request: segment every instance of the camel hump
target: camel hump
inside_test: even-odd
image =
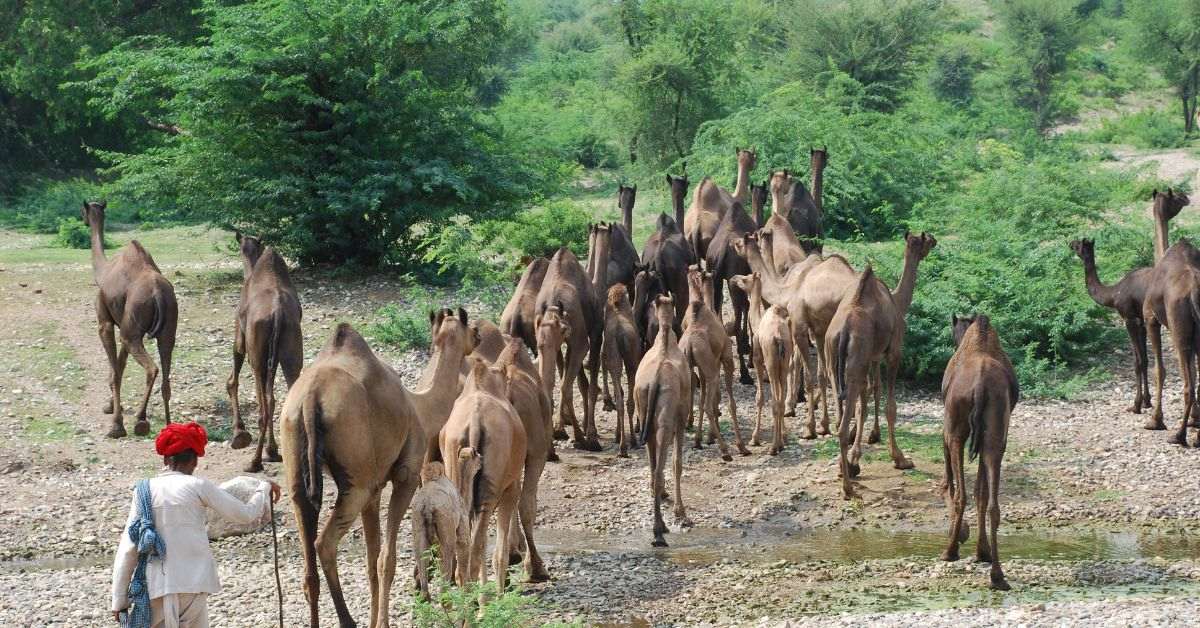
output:
[[[854,301],[860,302],[869,297],[870,293],[867,287],[871,285],[875,279],[875,275],[872,267],[869,263],[868,265],[860,276],[858,284],[855,289],[854,296]]]
[[[371,352],[364,338],[356,331],[350,323],[343,322],[339,323],[328,343],[326,349],[335,351],[346,350]]]
[[[979,335],[986,336],[990,334],[991,330],[990,318],[985,314],[978,314],[975,319],[973,326],[975,326]]]

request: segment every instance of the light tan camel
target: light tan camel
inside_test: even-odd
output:
[[[780,276],[785,276],[791,267],[803,261],[809,257],[798,240],[792,227],[784,217],[778,214],[772,214],[759,232],[760,241],[762,245],[771,244],[770,253],[773,259],[775,269]]]
[[[616,430],[619,447],[618,457],[628,457],[629,440],[637,446],[634,419],[633,394],[634,378],[642,356],[642,342],[633,318],[633,313],[624,284],[618,284],[609,288],[606,306],[605,330],[602,348],[604,370],[613,383],[614,403],[617,414]],[[628,380],[629,397],[625,397],[621,382],[623,373]],[[624,424],[627,417],[629,433],[626,438]]]
[[[755,427],[751,437],[751,446],[759,446],[763,408],[765,404],[766,390],[770,390],[774,431],[770,455],[777,455],[785,445],[784,421],[785,403],[790,375],[793,368],[794,345],[787,310],[781,305],[764,306],[761,276],[756,273],[751,275],[734,276],[733,281],[749,294],[750,300],[749,318],[752,331],[753,354],[756,371],[756,416]]]
[[[497,531],[493,560],[498,591],[503,592],[507,585],[510,529],[518,510],[526,458],[526,435],[520,419],[506,397],[507,381],[502,367],[489,367],[483,360],[472,358],[473,364],[463,390],[439,436],[441,460],[449,465],[448,475],[468,508],[472,537],[467,561],[466,578],[486,584],[487,572],[484,554],[492,513],[496,513]]]
[[[1011,412],[1019,399],[1019,388],[1015,372],[986,316],[978,315],[972,318],[952,319],[952,330],[957,349],[947,366],[942,383],[942,394],[945,408],[943,434],[944,438],[945,479],[942,488],[951,523],[948,545],[941,555],[942,560],[953,561],[959,558],[959,544],[967,539],[970,530],[962,522],[966,501],[966,488],[963,457],[964,445],[968,445],[969,459],[979,458],[975,495],[979,533],[976,552],[978,561],[991,563],[990,584],[992,589],[1009,590],[1001,566],[998,552],[999,496],[1001,465],[1006,445]],[[990,541],[986,523],[990,516]]]
[[[468,554],[468,541],[470,534],[467,510],[456,488],[445,475],[443,462],[427,462],[421,468],[421,487],[416,491],[411,504],[414,560],[417,564],[418,583],[422,598],[430,600],[428,552],[433,545],[438,545],[441,571],[445,583],[452,583],[461,586],[465,584],[465,564]]]
[[[682,224],[684,233],[693,250],[695,259],[705,259],[709,243],[715,234],[723,215],[736,202],[745,205],[749,199],[749,181],[750,173],[756,165],[756,153],[752,150],[739,148],[736,152],[738,168],[737,182],[733,194],[719,187],[709,178],[705,176],[695,189],[691,206],[687,210]]]
[[[590,451],[601,450],[594,415],[599,386],[599,371],[604,323],[604,305],[607,292],[607,272],[595,272],[607,268],[610,233],[608,225],[598,225],[593,238],[593,250],[589,252],[588,267],[592,272],[586,272],[568,248],[562,247],[553,257],[537,298],[535,327],[539,351],[539,372],[548,397],[553,399],[552,392],[560,359],[559,347],[565,343],[567,347],[560,389],[558,429],[569,423],[573,426],[574,448]],[[576,380],[583,400],[584,418],[582,426],[575,416],[572,387]],[[583,371],[585,356],[588,360],[586,376]]]
[[[176,338],[178,307],[172,285],[162,274],[150,255],[137,240],[132,240],[110,259],[106,259],[103,248],[106,202],[83,202],[82,217],[90,229],[93,276],[98,289],[95,305],[100,339],[110,366],[110,401],[103,411],[112,414],[112,424],[107,436],[111,438],[126,437],[120,395],[123,373],[130,354],[146,372],[144,396],[136,417],[135,435],[148,435],[150,430],[146,410],[159,370],[144,348],[143,337],[147,336],[156,339],[163,377],[161,388],[165,422],[170,423],[170,374],[172,353]],[[116,329],[120,332],[121,346],[118,352],[115,335]]]
[[[1186,431],[1195,401],[1196,365],[1195,360],[1200,344],[1200,271],[1192,262],[1200,253],[1184,238],[1169,248],[1153,268],[1143,307],[1143,316],[1155,358],[1155,388],[1154,407],[1151,420],[1163,427],[1162,391],[1165,375],[1162,353],[1161,329],[1164,324],[1170,329],[1183,381],[1184,410],[1179,428],[1167,442],[1187,447]],[[1200,433],[1194,445],[1200,446]]]
[[[537,348],[535,330],[535,308],[537,297],[550,263],[547,259],[539,257],[531,260],[520,277],[517,287],[503,311],[500,321],[500,328],[508,335],[521,338],[536,356]]]
[[[672,297],[660,295],[655,302],[655,316],[659,322],[657,339],[644,356],[636,374],[633,395],[650,466],[654,524],[652,545],[660,547],[668,546],[663,535],[669,531],[662,517],[661,507],[664,491],[664,475],[669,446],[674,448],[674,514],[680,525],[690,526],[682,499],[681,489],[684,431],[691,404],[691,370],[679,346],[673,329],[674,309]]]
[[[227,390],[234,416],[234,436],[230,445],[234,450],[249,446],[251,438],[242,421],[238,396],[239,376],[244,359],[248,359],[255,383],[255,392],[259,410],[259,438],[255,452],[246,468],[249,473],[262,471],[264,440],[268,461],[281,461],[274,435],[275,397],[274,382],[277,368],[281,367],[289,390],[301,373],[304,358],[301,328],[302,314],[298,294],[293,286],[284,260],[270,246],[264,249],[260,239],[238,233],[236,237],[244,266],[244,281],[236,313],[233,355],[233,370],[227,382]]]
[[[735,367],[734,348],[723,321],[710,306],[712,289],[711,274],[702,272],[697,265],[692,265],[688,274],[690,299],[683,321],[683,333],[678,342],[689,365],[697,373],[700,395],[698,419],[695,423],[694,448],[701,449],[705,412],[708,411],[709,425],[708,444],[716,440],[724,461],[732,460],[718,421],[720,394],[720,377],[723,369],[732,429],[736,446],[741,456],[750,454],[742,439],[738,422],[733,387],[733,375]]]
[[[339,541],[357,517],[362,516],[371,599],[371,628],[389,627],[388,607],[395,568],[397,531],[417,486],[420,470],[428,449],[427,424],[443,425],[461,388],[458,377],[462,361],[473,348],[466,330],[466,315],[460,308],[458,318],[440,312],[434,317],[444,319],[435,324],[433,369],[429,385],[414,393],[406,389],[399,374],[373,354],[364,339],[348,323],[339,325],[330,340],[289,391],[280,415],[285,472],[298,528],[305,567],[305,590],[310,612],[310,627],[318,628],[319,579],[316,571],[319,558],[341,626],[354,626],[342,592],[336,561]],[[322,500],[323,470],[328,470],[337,486],[337,498],[327,522],[318,537],[317,526]],[[389,481],[392,485],[386,533],[381,554],[380,493]]]

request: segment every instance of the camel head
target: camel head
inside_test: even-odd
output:
[[[106,201],[84,201],[81,214],[83,222],[90,227],[94,225],[99,226],[103,226],[105,218]]]
[[[960,346],[963,339],[969,330],[974,326],[982,333],[986,332],[990,325],[990,320],[988,316],[980,314],[976,314],[972,316],[960,318],[956,315],[952,315],[952,333],[954,342],[956,347]]]
[[[547,305],[535,318],[535,327],[536,343],[539,348],[539,357],[555,354],[565,339],[571,336],[572,329],[564,314],[562,304]]]
[[[460,306],[456,312],[448,308],[443,308],[435,312],[431,311],[429,315],[431,327],[432,349],[434,353],[441,353],[446,356],[466,356],[474,350],[478,342],[479,337],[478,332],[471,333],[468,328],[468,317],[466,311]]]
[[[507,379],[505,375],[506,367],[493,366],[483,359],[472,357],[470,361],[470,369],[464,389],[464,395],[468,390],[482,392],[503,398],[507,398]]]
[[[790,193],[793,185],[796,181],[789,169],[784,170],[772,172],[768,183],[770,193],[777,198],[782,198]],[[773,212],[786,218],[791,208],[786,206],[786,203],[779,203],[779,206],[773,207]]]
[[[249,269],[253,267],[263,252],[264,248],[261,239],[252,236],[244,235],[235,230],[235,239],[238,244],[240,255],[247,264]]]
[[[637,187],[636,185],[629,187],[622,184],[618,189],[618,207],[624,209],[633,207],[636,199]]]
[[[668,188],[671,190],[672,198],[679,198],[681,199],[686,197],[689,185],[689,181],[685,172],[679,176],[674,176],[669,173],[665,175]]]
[[[1078,240],[1071,241],[1069,245],[1070,249],[1086,263],[1094,263],[1094,240],[1085,238]]]
[[[750,294],[755,281],[756,274],[735,275],[729,279],[730,283],[748,294]]]
[[[654,302],[655,316],[659,330],[671,330],[673,326],[675,313],[674,298],[669,295],[659,295]]]
[[[699,264],[689,265],[688,275],[689,293],[696,295],[703,295],[703,301],[710,304],[713,303],[712,285],[712,272],[702,270]]]
[[[906,232],[904,236],[906,243],[906,254],[910,254],[915,255],[917,260],[923,260],[937,244],[936,238],[926,232],[922,232],[919,234],[913,234]]]
[[[445,469],[442,462],[434,461],[423,463],[420,473],[420,476],[422,485],[436,481],[445,476]]]
[[[607,299],[607,305],[615,311],[620,311],[629,307],[628,296],[628,289],[624,284],[618,283],[608,288]]]
[[[738,148],[736,152],[737,161],[739,170],[743,169],[747,172],[753,170],[757,162],[757,156],[755,151],[750,148]]]
[[[810,148],[810,158],[812,166],[814,170],[823,170],[827,163],[827,148],[823,147],[820,149]]]
[[[1182,193],[1175,193],[1172,188],[1168,188],[1165,192],[1159,192],[1156,188],[1152,193],[1152,199],[1154,203],[1154,212],[1160,215],[1167,220],[1174,218],[1182,209],[1182,208],[1190,203],[1189,197]]]

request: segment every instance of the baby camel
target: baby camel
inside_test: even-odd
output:
[[[782,305],[775,305],[765,308],[762,296],[762,279],[758,273],[748,275],[738,275],[732,281],[749,294],[750,301],[749,320],[751,326],[753,359],[756,371],[756,404],[757,412],[754,430],[751,437],[751,445],[756,446],[760,444],[761,419],[765,398],[765,391],[769,383],[773,421],[773,438],[769,453],[776,456],[784,447],[784,417],[788,380],[792,368],[794,348],[788,312]]]
[[[619,457],[628,457],[629,442],[626,437],[624,425],[627,416],[630,439],[636,447],[634,419],[634,402],[632,396],[635,375],[642,357],[641,339],[633,319],[633,312],[627,296],[627,287],[622,284],[616,284],[609,289],[607,298],[603,344],[603,367],[613,385],[614,404],[617,412],[616,432],[619,445]],[[628,381],[629,399],[625,398],[621,383],[623,371]]]
[[[715,439],[725,461],[733,460],[718,423],[718,408],[720,399],[719,378],[724,369],[726,391],[735,443],[741,456],[750,454],[742,440],[736,414],[736,405],[733,392],[734,348],[723,322],[711,306],[712,275],[701,271],[698,265],[693,265],[688,269],[689,301],[683,321],[683,333],[678,342],[690,367],[699,372],[700,410],[695,426],[694,448],[700,449],[706,409],[709,414],[709,445]]]
[[[449,464],[449,478],[456,486],[468,510],[473,539],[468,553],[465,577],[483,584],[487,578],[484,555],[488,531],[493,511],[497,513],[497,533],[493,558],[498,590],[502,592],[506,589],[510,531],[520,500],[526,456],[526,432],[513,407],[506,397],[507,384],[503,367],[490,367],[482,360],[471,358],[473,362],[470,374],[446,424],[438,435],[441,460]]]
[[[428,557],[427,552],[434,544],[438,545],[442,576],[446,583],[464,584],[465,566],[469,528],[467,511],[456,488],[445,475],[443,462],[428,462],[423,464],[421,471],[421,486],[412,499],[412,524],[414,557],[417,563],[418,580],[421,594],[425,599],[429,599]]]
[[[991,562],[990,587],[1004,591],[1009,589],[1001,568],[997,545],[997,533],[1000,515],[998,497],[1002,459],[1005,451],[1011,412],[1019,398],[1019,387],[1011,362],[1000,346],[997,334],[986,315],[978,315],[972,318],[953,318],[952,329],[957,349],[948,364],[943,378],[942,391],[945,406],[944,425],[944,454],[946,474],[943,491],[950,517],[949,543],[941,556],[942,560],[953,561],[959,558],[959,544],[967,539],[970,530],[962,522],[966,501],[963,450],[966,443],[970,458],[980,457],[975,489],[979,533],[976,552],[979,562]],[[990,515],[990,536],[985,526]]]
[[[690,526],[682,500],[681,485],[684,431],[691,404],[691,377],[690,368],[680,348],[673,328],[674,312],[673,298],[660,295],[655,302],[655,314],[658,321],[658,335],[644,356],[637,370],[633,395],[650,466],[654,524],[652,545],[659,547],[668,546],[663,536],[668,530],[662,518],[661,509],[667,448],[673,446],[674,450],[675,505],[673,513],[682,526]]]

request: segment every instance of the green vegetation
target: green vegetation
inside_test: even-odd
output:
[[[437,568],[431,570],[430,586],[433,600],[427,601],[419,595],[413,595],[411,607],[414,625],[420,628],[530,628],[537,626],[545,628],[574,626],[578,624],[544,623],[535,620],[535,613],[538,609],[534,599],[523,595],[518,590],[510,589],[497,596],[495,582],[491,579],[484,585],[472,582],[461,588],[447,583]],[[437,565],[436,547],[429,550],[430,557],[428,565]],[[480,605],[481,596],[487,601]]]
[[[378,341],[404,350],[429,347],[431,343],[429,313],[439,307],[426,291],[414,286],[408,293],[401,303],[389,304],[380,308],[375,314],[377,320],[366,327],[366,333]]]
[[[1190,0],[1138,0],[1127,3],[1133,27],[1135,44],[1142,58],[1157,68],[1173,87],[1179,100],[1186,134],[1195,131],[1197,108],[1197,98],[1200,94],[1200,5]]]
[[[1176,148],[1186,145],[1187,138],[1174,117],[1164,111],[1151,109],[1147,109],[1115,118],[1103,120],[1099,128],[1089,134],[1089,139],[1104,143],[1127,144],[1140,148]]]

